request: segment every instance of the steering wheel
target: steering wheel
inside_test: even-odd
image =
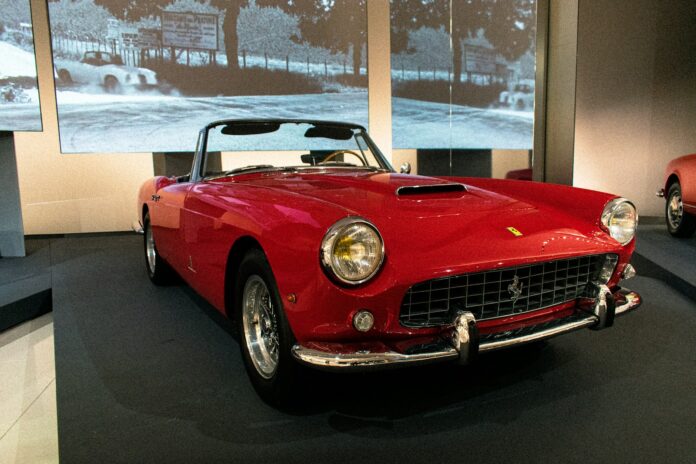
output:
[[[353,151],[349,150],[338,150],[331,153],[319,163],[316,164],[320,165],[325,164],[331,161],[340,155],[348,154],[357,157],[360,161],[363,166],[369,166],[361,155]]]

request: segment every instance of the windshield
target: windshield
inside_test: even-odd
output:
[[[374,170],[381,169],[390,169],[367,134],[360,128],[347,125],[313,122],[243,121],[221,123],[208,130],[206,149],[206,153],[223,152],[222,163],[203,163],[201,171],[202,177],[211,177],[232,175],[243,172],[266,170],[337,168]]]

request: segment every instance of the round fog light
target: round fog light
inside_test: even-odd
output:
[[[367,332],[373,327],[374,323],[374,317],[371,312],[365,310],[361,310],[356,313],[353,318],[353,324],[355,329],[361,332]]]

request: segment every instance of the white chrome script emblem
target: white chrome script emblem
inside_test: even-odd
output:
[[[507,286],[507,290],[514,305],[519,298],[522,294],[524,283],[522,283],[517,275],[515,275],[511,284]]]

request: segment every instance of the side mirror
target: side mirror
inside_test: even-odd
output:
[[[400,167],[400,173],[405,174],[410,174],[412,169],[410,163],[408,162],[404,162]]]

